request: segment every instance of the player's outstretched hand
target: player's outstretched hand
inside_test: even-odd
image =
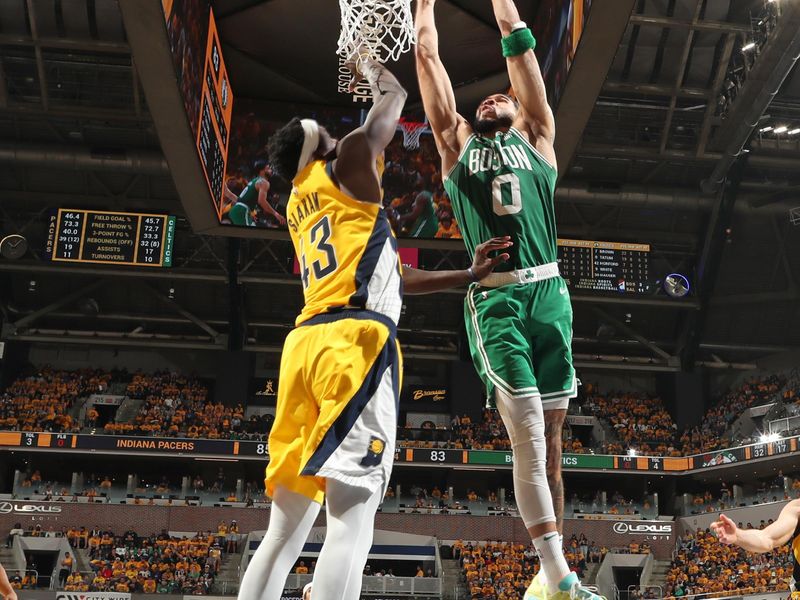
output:
[[[738,528],[734,522],[724,514],[720,514],[719,520],[714,522],[710,526],[711,530],[721,543],[729,545],[737,543],[737,534]]]
[[[372,60],[368,56],[368,52],[365,46],[361,46],[357,52],[347,59],[344,66],[351,72],[351,79],[348,88],[349,92],[353,93],[358,85],[364,78],[364,69],[367,63]]]
[[[495,267],[503,262],[507,261],[511,256],[507,253],[501,253],[491,258],[489,254],[494,251],[500,251],[509,248],[513,243],[510,236],[503,236],[493,238],[476,246],[472,267],[473,273],[478,280],[482,279],[491,273]]]

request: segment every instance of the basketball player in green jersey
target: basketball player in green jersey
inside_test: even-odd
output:
[[[506,425],[514,453],[514,483],[518,508],[541,559],[544,578],[537,575],[525,598],[597,598],[570,573],[563,554],[559,532],[563,510],[563,484],[561,480],[561,429],[569,400],[578,394],[571,353],[572,311],[567,288],[558,271],[555,217],[553,198],[557,174],[554,147],[555,123],[547,102],[544,83],[533,50],[535,40],[511,0],[491,0],[503,38],[501,44],[518,103],[505,94],[494,94],[481,101],[472,124],[457,112],[453,88],[438,54],[438,38],[434,17],[435,0],[418,0],[416,11],[417,48],[416,63],[423,103],[442,161],[443,180],[464,239],[471,253],[480,242],[498,235],[509,235],[514,242],[506,272],[496,273],[472,285],[465,301],[465,317],[474,363]]]
[[[741,529],[727,516],[720,514],[719,520],[711,524],[711,530],[721,543],[729,545],[736,545],[749,552],[760,553],[768,552],[789,542],[792,557],[793,567],[792,577],[790,581],[791,600],[800,597],[800,499],[795,499],[786,504],[775,521],[763,529]]]
[[[410,223],[407,228],[408,236],[416,238],[434,238],[438,229],[439,222],[434,209],[432,193],[421,189],[416,195],[410,212],[397,218],[398,223],[405,225]]]
[[[255,163],[256,177],[252,178],[239,195],[237,200],[227,215],[234,225],[255,226],[251,213],[258,205],[265,213],[274,217],[280,225],[286,225],[286,219],[272,207],[268,200],[268,193],[270,186],[268,178],[271,174],[271,170],[266,161],[260,160]]]

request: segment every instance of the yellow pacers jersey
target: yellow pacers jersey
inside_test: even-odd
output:
[[[305,305],[295,324],[301,323],[318,314],[345,308],[365,309],[377,312],[397,323],[400,315],[402,295],[401,263],[397,251],[397,243],[384,211],[379,204],[357,200],[342,192],[332,180],[326,168],[326,161],[311,162],[295,177],[287,206],[287,223],[299,263],[304,292]]]

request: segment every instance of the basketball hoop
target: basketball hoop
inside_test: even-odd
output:
[[[365,49],[369,57],[380,62],[384,62],[390,59],[395,61],[417,41],[411,11],[411,0],[339,0],[341,12],[341,30],[336,53],[347,59],[362,53]]]
[[[409,121],[402,117],[397,124],[402,130],[405,148],[411,150],[418,149],[420,145],[420,138],[423,133],[428,130],[426,122],[419,122]]]

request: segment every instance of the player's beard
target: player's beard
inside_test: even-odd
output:
[[[480,119],[476,117],[473,123],[473,130],[480,135],[485,135],[493,132],[501,128],[507,128],[512,126],[513,122],[513,118],[509,116],[499,116],[493,119]]]

